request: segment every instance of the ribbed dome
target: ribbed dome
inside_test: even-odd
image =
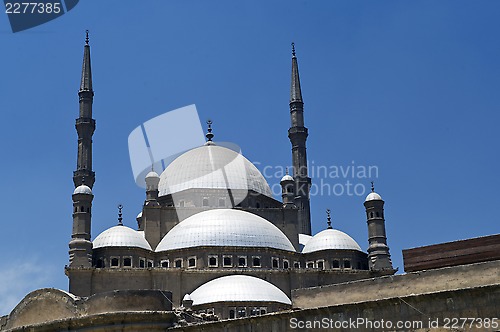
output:
[[[240,154],[228,148],[212,144],[208,144],[188,151],[177,158],[164,170],[160,177],[159,190],[159,195],[162,196],[182,191],[188,189],[229,189],[252,190],[267,196],[272,197],[272,193],[267,182],[259,171],[250,161]]]
[[[264,280],[255,277],[243,275],[232,275],[218,278],[210,281],[200,286],[189,295],[193,301],[193,305],[200,305],[209,303],[222,302],[277,302],[290,305],[291,301],[284,292],[272,284]]]
[[[382,200],[382,198],[378,193],[374,192],[370,192],[367,196],[365,200],[365,201],[378,200]]]
[[[198,213],[182,221],[170,230],[164,237],[156,248],[156,252],[185,248],[204,246],[223,246],[246,247],[264,247],[273,248],[290,251],[295,251],[295,249],[285,234],[280,231],[276,226],[263,218],[254,214],[240,210],[228,209],[215,209]]]
[[[74,189],[73,195],[78,194],[83,194],[92,195],[92,191],[91,188],[84,184],[83,184]]]
[[[152,250],[149,244],[144,237],[137,231],[125,226],[119,225],[120,226],[115,226],[108,229],[103,232],[96,237],[93,242],[93,249],[104,247],[136,247],[145,249]]]
[[[281,184],[281,182],[290,181],[294,181],[293,177],[288,174],[285,175],[285,177],[284,175],[280,181]]]
[[[316,251],[332,249],[343,250],[355,250],[362,251],[360,247],[355,240],[345,233],[341,231],[333,229],[326,229],[317,234],[310,239],[305,245],[301,253],[317,252]]]

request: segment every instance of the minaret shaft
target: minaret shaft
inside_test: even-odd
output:
[[[290,102],[290,110],[291,126],[287,133],[290,140],[292,147],[293,176],[295,180],[296,190],[295,204],[299,210],[299,232],[305,234],[311,235],[310,210],[310,200],[309,196],[311,180],[308,176],[308,171],[306,147],[306,142],[308,135],[308,129],[304,126],[303,103],[300,82],[297,58],[296,59],[294,44],[292,44],[292,70],[291,79]]]

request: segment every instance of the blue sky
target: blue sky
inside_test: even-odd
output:
[[[117,223],[117,203],[124,204],[124,224],[133,227],[146,194],[134,184],[128,153],[127,136],[139,124],[165,112],[195,103],[202,120],[212,118],[216,140],[236,142],[247,158],[263,167],[282,167],[291,164],[290,143],[286,135],[289,126],[290,42],[296,43],[305,108],[305,122],[309,129],[308,156],[311,163],[325,167],[377,166],[376,189],[386,201],[386,227],[394,265],[403,270],[401,249],[497,233],[500,229],[498,214],[500,91],[499,1],[430,1],[315,1],[236,2],[232,1],[85,1],[63,16],[39,27],[12,34],[6,14],[0,14],[1,61],[0,104],[3,128],[0,133],[2,188],[0,195],[2,221],[0,248],[0,314],[7,314],[28,291],[43,287],[68,288],[64,273],[72,221],[72,173],[76,165],[77,138],[73,123],[78,114],[78,92],[85,30],[91,30],[92,66],[95,92],[94,111],[97,127],[94,137],[94,168],[96,175],[92,236]],[[362,196],[326,193],[312,197],[312,219],[314,234],[326,227],[325,209],[332,209],[334,227],[349,233],[363,248],[367,248],[367,231]],[[368,187],[372,178],[314,178],[312,183],[345,186],[346,181]],[[271,186],[279,181],[278,175],[267,178]]]

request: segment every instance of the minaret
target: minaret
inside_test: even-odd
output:
[[[389,248],[387,245],[384,214],[384,202],[379,194],[374,191],[374,185],[372,181],[371,193],[366,198],[364,204],[366,210],[368,229],[368,236],[369,245],[368,252],[369,266],[370,270],[378,271],[383,270],[393,270],[392,262],[390,257]]]
[[[294,203],[295,197],[295,181],[292,176],[291,177],[288,173],[288,166],[286,169],[286,173],[282,178],[280,181],[280,184],[282,188],[282,197],[283,207],[286,208],[296,208]]]
[[[78,136],[78,145],[77,168],[74,172],[73,179],[75,188],[82,184],[82,179],[85,178],[87,187],[93,188],[95,178],[95,174],[92,170],[92,138],[95,128],[95,121],[92,117],[92,107],[94,94],[92,84],[91,63],[88,31],[87,29],[84,50],[80,88],[78,93],[79,97],[79,117],[76,121],[76,128]]]
[[[83,183],[75,189],[72,196],[73,204],[73,221],[72,236],[69,245],[69,253],[70,267],[92,267],[92,244],[90,240],[91,236],[91,211],[93,196],[91,188]]]
[[[292,42],[292,72],[291,76],[290,107],[291,126],[288,132],[288,136],[291,142],[292,146],[293,177],[295,178],[296,190],[295,204],[299,210],[298,221],[299,233],[311,235],[310,210],[310,206],[309,193],[311,184],[311,180],[308,176],[306,148],[306,142],[308,135],[308,129],[304,126],[303,105],[300,83],[298,65],[294,44]]]

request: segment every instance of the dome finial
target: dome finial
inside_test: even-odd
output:
[[[330,209],[328,209],[326,210],[327,216],[327,229],[332,229],[331,222],[331,213]]]
[[[374,187],[374,181],[371,181],[371,192],[375,192]]]
[[[289,175],[289,170],[287,165],[286,170],[286,174],[284,175]]]
[[[86,35],[85,44],[88,45],[89,45],[89,30],[86,30]]]
[[[123,206],[124,205],[120,204],[116,207],[118,207],[118,224],[119,226],[123,226],[122,220],[123,220],[122,216],[122,212]]]
[[[295,57],[296,57],[295,47],[295,43],[293,42],[291,43],[292,49],[292,56]]]
[[[208,142],[212,142],[212,138],[214,137],[214,133],[213,135],[212,130],[211,124],[212,126],[212,122],[209,118],[209,120],[206,121],[208,122],[206,122],[208,126],[207,131],[206,137],[208,141]]]

